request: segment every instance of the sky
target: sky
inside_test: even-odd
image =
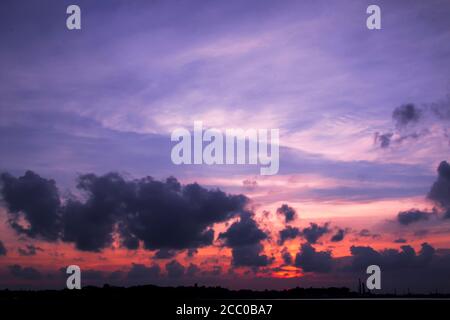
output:
[[[347,286],[354,289],[370,263],[381,265],[384,292],[412,290],[450,292],[450,158],[450,3],[446,1],[250,1],[75,1],[81,8],[81,30],[66,29],[66,9],[73,1],[4,1],[0,6],[0,288],[64,288],[66,266],[74,264],[81,266],[83,284],[221,285],[232,288],[279,289],[301,286]],[[174,165],[171,160],[171,132],[179,127],[192,131],[195,121],[202,121],[205,128],[280,129],[280,167],[277,175],[261,176],[257,165]],[[374,3],[380,6],[382,30],[367,30],[367,6]]]

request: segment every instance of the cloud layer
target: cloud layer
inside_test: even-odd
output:
[[[89,174],[82,175],[78,178],[77,189],[83,195],[78,198],[71,196],[61,204],[58,191],[53,180],[45,179],[28,170],[23,177],[16,178],[9,174],[2,174],[1,179],[3,185],[1,192],[8,207],[9,223],[14,230],[31,238],[40,238],[50,241],[61,240],[74,243],[77,249],[88,251],[99,251],[112,245],[114,233],[119,234],[122,246],[131,249],[137,249],[141,241],[145,249],[153,250],[162,249],[172,249],[176,250],[196,248],[212,244],[214,237],[213,224],[226,221],[244,211],[248,200],[244,195],[229,195],[219,190],[208,190],[195,183],[182,186],[173,176],[163,181],[157,181],[150,177],[128,181],[115,172],[100,176]],[[19,223],[20,219],[26,220],[27,228]]]

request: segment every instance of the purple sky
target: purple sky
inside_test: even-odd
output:
[[[365,2],[293,1],[223,1],[211,6],[208,1],[154,2],[113,2],[108,6],[81,0],[83,30],[69,33],[64,27],[65,14],[60,14],[65,5],[45,1],[38,4],[6,2],[1,14],[2,45],[1,56],[1,123],[2,137],[0,144],[3,156],[0,165],[4,170],[21,170],[25,168],[57,172],[121,170],[139,175],[157,170],[163,175],[174,170],[167,158],[170,145],[166,136],[177,126],[192,128],[194,120],[204,120],[207,126],[223,128],[230,127],[281,128],[281,144],[297,151],[300,160],[311,156],[323,158],[325,168],[336,162],[337,169],[356,160],[369,160],[366,170],[378,170],[379,163],[399,163],[423,166],[422,175],[433,174],[436,165],[446,154],[439,143],[407,146],[388,151],[375,149],[371,144],[374,133],[392,129],[391,111],[403,103],[432,103],[446,97],[450,84],[446,70],[450,69],[448,55],[449,29],[448,12],[450,6],[444,1],[382,1],[382,32],[369,32],[365,26]],[[282,172],[301,171],[304,164],[283,164]],[[433,157],[423,155],[432,148]],[[49,150],[37,154],[33,148]]]
[[[375,1],[382,8],[382,30],[372,32],[366,28],[366,7],[374,1],[202,1],[107,1],[76,1],[82,12],[82,31],[70,31],[65,28],[65,8],[74,1],[2,1],[0,9],[0,170],[20,176],[28,169],[55,179],[62,190],[73,190],[76,175],[88,172],[99,174],[116,171],[130,178],[175,176],[184,183],[196,181],[207,187],[218,187],[230,193],[244,193],[252,199],[257,210],[275,210],[282,202],[303,203],[307,218],[355,217],[363,220],[380,214],[380,218],[371,224],[385,227],[385,220],[410,207],[432,208],[424,199],[436,176],[436,169],[440,162],[449,159],[450,113],[438,116],[433,110],[450,110],[450,1]],[[277,176],[265,178],[258,175],[260,168],[245,166],[174,166],[170,159],[172,129],[183,127],[192,130],[195,120],[201,120],[207,128],[280,128],[280,170]],[[424,110],[419,122],[404,126],[396,125],[392,115],[394,109],[409,102]],[[382,148],[377,134],[391,134],[388,147]],[[244,180],[255,181],[256,189],[244,184]]]

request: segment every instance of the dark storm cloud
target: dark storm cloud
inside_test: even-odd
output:
[[[375,264],[380,260],[381,254],[371,247],[367,246],[352,246],[350,249],[352,257],[353,257],[352,264],[352,268],[358,270],[362,268],[366,268],[367,266],[371,264]]]
[[[419,268],[427,266],[432,260],[435,253],[435,249],[427,243],[422,243],[420,252],[417,254],[413,247],[407,245],[401,246],[401,250],[389,249],[385,249],[381,251],[377,251],[370,247],[358,246],[352,246],[350,250],[353,258],[351,268],[356,271],[365,270],[370,265],[374,264],[391,271],[402,269]]]
[[[36,255],[37,251],[43,251],[43,249],[30,244],[31,245],[26,245],[26,247],[24,248],[18,248],[18,253],[22,256],[31,256]]]
[[[42,277],[41,273],[37,270],[31,267],[23,267],[19,265],[15,264],[14,265],[10,265],[8,268],[10,272],[11,275],[17,278],[27,280],[37,280],[41,278]]]
[[[33,237],[39,236],[47,240],[54,241],[60,237],[63,241],[74,243],[77,249],[87,251],[99,251],[111,245],[115,231],[120,235],[121,245],[129,249],[137,249],[141,240],[145,249],[154,250],[164,249],[169,250],[193,249],[211,244],[214,238],[213,224],[226,221],[243,211],[249,199],[242,195],[229,195],[218,189],[208,190],[195,183],[182,186],[173,176],[163,181],[157,181],[150,177],[128,181],[115,172],[99,176],[92,174],[79,175],[77,189],[84,195],[79,198],[71,197],[61,206],[54,180],[45,180],[30,170],[22,177],[16,178],[6,173],[1,176],[3,184],[2,192],[3,198],[7,205],[11,225],[17,232]],[[31,226],[26,228],[18,223],[21,216]]]
[[[278,208],[276,212],[279,214],[284,216],[286,224],[292,221],[296,218],[296,213],[295,209],[291,207],[286,204],[284,204],[279,208]]]
[[[223,233],[219,234],[219,239],[224,240],[224,244],[232,249],[232,261],[234,266],[244,266],[255,267],[266,266],[273,261],[266,256],[262,254],[263,250],[263,247],[260,242],[268,238],[267,234],[259,228],[256,222],[250,213],[242,213],[239,221],[234,223]]]
[[[142,264],[137,264],[133,263],[130,269],[127,274],[127,279],[131,281],[139,281],[154,280],[154,279],[159,277],[161,271],[159,266],[155,264],[149,267],[146,266]]]
[[[450,209],[450,165],[447,161],[442,161],[439,165],[437,170],[438,174],[438,178],[437,179],[432,186],[428,194],[429,199],[435,202],[443,208]]]
[[[370,237],[376,239],[376,238],[380,238],[380,235],[379,234],[375,234],[371,232],[369,231],[371,230],[366,229],[362,229],[358,234],[358,236],[363,237]]]
[[[327,223],[322,226],[320,226],[315,223],[311,223],[310,226],[301,230],[295,227],[288,226],[279,232],[279,240],[278,242],[281,246],[286,240],[293,239],[299,236],[303,236],[309,243],[316,243],[318,239],[325,234],[331,232],[329,228]],[[343,240],[346,233],[346,229],[338,229],[335,234],[331,238],[331,242],[338,242]]]
[[[121,234],[121,238],[120,243],[121,241],[121,246],[126,248],[130,250],[137,250],[139,247],[139,239],[129,231],[128,226],[122,222],[121,221],[118,225],[118,229],[120,234]]]
[[[309,227],[303,229],[301,235],[309,242],[307,243],[315,244],[318,240],[322,236],[330,231],[328,227],[328,223],[326,223],[322,226],[317,225],[319,224],[314,223],[310,223]]]
[[[186,270],[186,275],[190,277],[192,277],[196,275],[200,272],[200,269],[196,264],[190,263]]]
[[[338,231],[332,236],[331,241],[334,242],[338,242],[343,240],[345,236],[345,232],[346,233],[344,229],[338,229]]]
[[[172,260],[172,261],[166,264],[165,268],[167,272],[169,278],[179,278],[183,276],[185,272],[185,267],[182,265],[176,260]]]
[[[244,207],[247,203],[247,198],[242,195],[228,195],[219,190],[208,190],[195,183],[181,186],[175,178],[169,178],[164,182],[156,181],[147,177],[136,182],[136,195],[130,206],[130,211],[135,213],[127,216],[126,223],[131,233],[144,242],[145,249],[190,249],[210,245],[214,238],[213,224],[226,221],[244,210]]]
[[[99,281],[104,279],[104,274],[103,272],[98,270],[89,269],[87,270],[82,270],[82,278],[85,280],[90,280]]]
[[[374,144],[384,149],[390,147],[393,143],[398,144],[402,143],[406,140],[410,140],[417,139],[429,133],[429,129],[423,129],[422,131],[405,134],[405,133],[400,134],[398,132],[394,139],[394,133],[391,132],[382,134],[378,132],[375,133],[374,138]]]
[[[232,248],[232,261],[234,266],[238,267],[242,266],[253,267],[261,267],[269,265],[274,260],[261,253],[263,252],[263,246],[259,242],[254,244],[243,245]]]
[[[161,249],[162,250],[158,250],[153,257],[157,259],[169,259],[175,256],[177,252],[173,250]]]
[[[411,123],[417,123],[420,119],[422,115],[422,110],[420,110],[416,105],[409,103],[411,104],[405,104],[395,108],[392,114],[392,117],[397,127],[402,127],[407,125]]]
[[[1,195],[8,209],[8,222],[15,231],[20,234],[26,235],[31,238],[40,238],[51,241],[57,240],[60,232],[60,218],[59,211],[60,201],[57,188],[54,180],[45,179],[31,171],[27,171],[24,176],[17,178],[7,173],[0,174],[1,191]],[[22,217],[30,226],[23,226],[20,222]]]
[[[288,265],[292,265],[293,261],[293,258],[289,251],[288,251],[286,247],[284,247],[281,252],[281,256],[284,263],[284,264]]]
[[[331,255],[331,252],[327,251],[318,252],[317,250],[308,243],[306,243],[301,246],[300,250],[297,254],[295,260],[295,264],[297,267],[301,267],[304,272],[311,272],[326,273],[331,271],[333,264],[333,259]]]
[[[0,256],[5,256],[7,254],[7,250],[2,241],[0,239]]]
[[[224,232],[219,235],[219,239],[224,239],[225,245],[232,248],[237,247],[244,245],[259,243],[262,239],[263,240],[267,238],[267,234],[259,228],[256,222],[253,218],[251,214],[247,213],[241,214],[240,221],[234,223]]]
[[[125,275],[125,272],[120,270],[117,270],[112,272],[106,277],[107,281],[109,281],[116,282],[123,279]]]
[[[280,230],[279,235],[279,244],[282,245],[285,241],[290,239],[294,239],[300,235],[301,234],[300,230],[296,227],[287,226],[285,229]]]
[[[378,132],[376,132],[374,138],[374,143],[382,148],[387,148],[390,146],[391,140],[393,136],[393,133],[384,133],[382,134]]]
[[[81,175],[78,179],[77,189],[85,194],[86,199],[83,203],[77,199],[69,199],[63,209],[63,222],[64,226],[63,235],[63,240],[67,242],[74,242],[77,249],[88,251],[99,251],[104,248],[110,246],[113,240],[113,233],[115,224],[121,220],[125,215],[127,211],[129,203],[133,200],[134,192],[134,185],[126,182],[121,176],[116,173],[110,173],[103,176],[97,176],[93,174],[89,174]]]
[[[446,98],[432,103],[424,104],[420,107],[411,103],[402,105],[394,109],[392,113],[392,118],[396,128],[390,132],[382,133],[376,132],[374,136],[374,143],[382,148],[387,148],[393,145],[394,143],[398,145],[406,140],[415,140],[427,135],[430,134],[430,126],[426,119],[433,119],[435,123],[438,123],[441,128],[441,132],[446,139],[449,139],[449,135],[446,122],[450,119],[450,95],[447,95]],[[411,126],[413,125],[421,125],[419,126]]]
[[[415,209],[409,209],[411,210],[400,212],[399,212],[397,216],[397,220],[400,224],[405,225],[409,225],[409,224],[421,221],[425,221],[429,219],[432,214],[428,212],[422,211]]]
[[[374,140],[374,145],[378,145],[382,148],[386,148],[390,147],[393,143],[398,144],[396,145],[400,144],[406,140],[414,140],[426,135],[430,132],[428,129],[424,129],[417,132],[410,133],[406,134],[402,133],[397,133],[397,134],[394,139],[394,134],[392,133],[387,133],[381,134],[377,132],[375,133]]]
[[[437,208],[433,208],[432,212],[429,212],[413,209],[399,213],[397,217],[398,222],[403,225],[408,225],[416,222],[429,220],[433,215],[439,215],[441,219],[446,219],[450,217],[450,166],[448,162],[442,161],[437,168],[438,176],[427,195],[427,198],[434,202],[437,206]]]

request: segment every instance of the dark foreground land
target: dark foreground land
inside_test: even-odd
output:
[[[280,291],[267,290],[263,291],[240,290],[236,291],[218,287],[175,287],[139,286],[126,288],[105,286],[101,288],[93,287],[86,287],[80,290],[66,290],[18,291],[4,290],[0,291],[0,310],[13,310],[15,314],[26,313],[36,316],[56,317],[89,315],[89,317],[112,315],[118,317],[137,317],[147,319],[283,319],[305,319],[309,317],[340,317],[351,318],[384,317],[396,314],[403,317],[415,317],[419,314],[429,317],[433,315],[447,315],[450,311],[450,294],[407,295],[375,294],[368,293],[364,294],[352,292],[347,288],[297,288]]]

